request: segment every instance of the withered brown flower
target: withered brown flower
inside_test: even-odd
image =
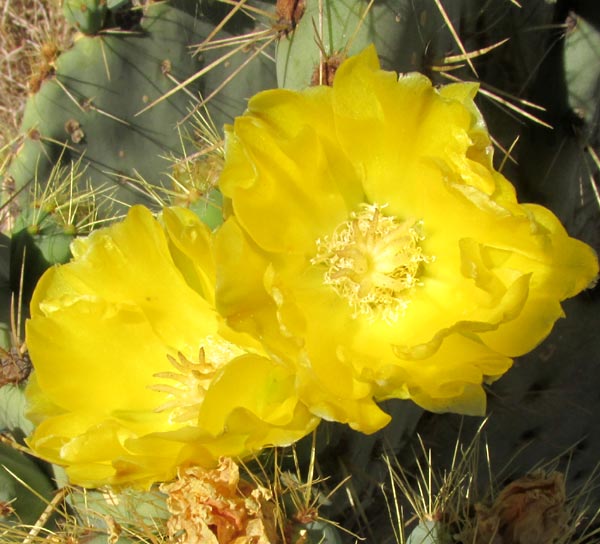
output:
[[[491,507],[477,505],[477,525],[475,529],[475,537],[468,541],[476,544],[553,544],[565,531],[568,517],[564,479],[562,473],[554,472],[547,475],[541,472],[536,472],[514,481],[504,488],[499,494]]]
[[[240,478],[238,465],[230,458],[222,458],[217,469],[208,470],[198,467],[191,467],[180,471],[178,479],[174,482],[162,484],[160,490],[168,495],[167,504],[171,516],[167,524],[170,541],[181,544],[274,544],[278,541],[275,526],[275,508],[271,493],[268,489]]]

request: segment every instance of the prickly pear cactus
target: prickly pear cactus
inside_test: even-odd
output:
[[[204,97],[209,97],[213,127],[221,126],[243,111],[247,98],[259,90],[274,86],[275,72],[273,64],[251,46],[223,54],[221,50],[193,52],[208,37],[226,39],[257,26],[256,17],[241,11],[216,28],[232,8],[222,4],[186,0],[134,6],[128,1],[97,2],[73,1],[64,3],[65,16],[81,31],[70,49],[53,58],[36,80],[24,113],[20,136],[12,148],[8,168],[2,167],[4,193],[1,208],[3,227],[11,236],[2,235],[0,256],[2,351],[0,379],[0,429],[7,434],[7,443],[0,443],[3,470],[1,475],[0,518],[16,527],[46,523],[61,516],[52,509],[64,511],[58,499],[68,497],[60,471],[27,456],[19,449],[23,436],[31,431],[31,423],[24,417],[25,403],[22,390],[30,369],[25,343],[21,340],[31,294],[42,272],[53,264],[66,262],[70,258],[69,243],[77,236],[85,235],[102,223],[117,217],[124,206],[140,200],[152,204],[151,193],[132,186],[136,184],[171,187],[173,178],[181,177],[173,168],[173,158],[185,156],[195,145],[192,124],[195,111],[205,111]],[[80,512],[86,538],[115,528],[90,512],[90,501],[106,506],[106,499],[100,494],[83,498],[78,495],[69,503]],[[220,194],[211,186],[203,187],[211,203],[209,209],[197,209],[214,226],[222,221]],[[48,506],[58,485],[63,488],[54,507]],[[276,32],[259,52],[270,53]],[[133,509],[119,515],[133,517]],[[148,501],[135,498],[142,508]]]
[[[222,95],[216,96],[212,108],[214,120],[219,126],[243,110],[243,103],[250,94],[272,85],[274,76],[261,57],[244,52],[229,56],[227,63],[214,62],[220,53],[208,52],[194,56],[192,46],[201,44],[215,28],[208,17],[212,12],[209,7],[206,16],[201,2],[150,3],[147,7],[117,11],[113,18],[99,16],[107,10],[105,2],[73,2],[64,8],[94,18],[95,23],[76,38],[74,46],[55,60],[52,73],[31,96],[26,106],[19,140],[5,177],[5,186],[9,188],[4,200],[17,195],[11,206],[26,210],[33,184],[45,186],[54,166],[78,164],[93,189],[110,188],[110,200],[115,210],[138,201],[151,202],[139,189],[138,182],[169,186],[172,159],[183,155],[190,149],[191,113],[198,105],[199,97],[208,95],[243,64],[247,64],[237,80]],[[240,14],[242,21],[231,23],[236,31],[247,28],[253,20]],[[104,21],[122,20],[121,27],[104,28]],[[230,36],[230,27],[221,34]]]
[[[600,250],[600,208],[598,194],[600,162],[598,158],[600,69],[598,19],[600,12],[588,4],[584,16],[568,9],[567,3],[560,5],[530,2],[521,8],[511,7],[489,27],[495,41],[504,33],[511,38],[506,45],[482,57],[476,64],[483,90],[506,90],[525,104],[537,104],[537,109],[525,108],[548,126],[509,112],[506,104],[480,101],[492,134],[508,147],[520,137],[504,167],[523,199],[544,204],[557,213],[570,233]],[[513,369],[490,388],[488,397],[489,417],[483,431],[489,450],[489,458],[482,454],[478,465],[481,477],[478,485],[485,487],[489,481],[488,474],[506,481],[528,472],[552,458],[565,473],[567,490],[588,489],[597,463],[600,429],[597,421],[599,376],[597,370],[600,348],[596,331],[600,325],[598,317],[598,286],[565,303],[566,319],[558,322],[551,336],[533,352],[517,360]],[[454,445],[459,434],[466,443],[477,434],[482,420],[449,415],[435,416],[430,414],[422,418],[416,429],[427,448],[431,448],[433,462],[447,472],[453,464]],[[414,452],[406,449],[400,456],[401,462],[410,467],[414,461]],[[588,497],[592,513],[600,502],[600,495],[594,490]],[[532,31],[528,26],[536,19],[544,30]]]
[[[401,72],[418,71],[430,73],[436,62],[441,61],[453,45],[452,35],[445,26],[444,19],[439,9],[433,1],[413,2],[402,0],[394,2],[376,2],[370,5],[354,0],[305,0],[305,9],[295,29],[280,40],[277,55],[278,86],[296,89],[304,88],[308,83],[330,83],[337,67],[343,59],[360,51],[370,44],[375,43],[383,68]],[[462,3],[458,2],[445,6],[450,17],[464,14],[465,10]]]
[[[145,106],[173,88],[173,81],[182,81],[200,68],[200,63],[189,54],[188,47],[208,32],[209,27],[182,11],[165,4],[149,6],[137,26],[114,34],[109,33],[78,37],[72,49],[60,55],[56,61],[53,75],[43,82],[38,92],[32,95],[25,109],[22,126],[22,138],[7,173],[14,181],[15,191],[32,185],[33,180],[43,186],[55,164],[76,162],[83,156],[86,177],[92,178],[92,186],[97,189],[106,184],[114,188],[113,196],[116,201],[131,202],[138,196],[127,184],[139,175],[157,181],[168,170],[168,155],[181,153],[181,136],[175,124],[184,118],[188,110],[189,99],[183,92],[164,101],[144,115],[136,116]],[[19,200],[26,200],[29,191],[24,191]]]
[[[570,232],[600,249],[600,212],[598,197],[599,162],[597,158],[599,146],[599,119],[600,59],[598,55],[600,40],[598,29],[576,13],[557,8],[552,22],[564,25],[560,33],[548,33],[546,46],[539,51],[545,55],[532,81],[530,98],[548,109],[542,116],[553,126],[552,130],[529,123],[524,131],[517,167],[519,187],[527,197],[547,205],[557,213]],[[522,358],[511,373],[498,383],[490,399],[492,415],[488,429],[490,448],[500,467],[519,449],[524,448],[518,465],[534,464],[535,459],[551,458],[573,447],[569,476],[576,483],[589,476],[598,446],[599,426],[595,414],[598,408],[598,364],[600,348],[596,331],[600,325],[598,318],[598,286],[566,304],[567,319],[559,322],[552,336],[534,352]],[[437,440],[441,428],[456,428],[452,417],[433,423]]]
[[[64,0],[65,15],[80,32],[72,48],[60,55],[26,106],[21,132],[5,175],[4,211],[10,219],[9,235],[0,237],[0,326],[4,341],[3,368],[27,360],[20,324],[15,327],[10,304],[25,313],[37,280],[48,266],[70,260],[69,242],[123,213],[127,206],[141,201],[156,206],[158,193],[193,210],[214,230],[229,211],[216,185],[223,155],[222,126],[244,111],[247,99],[263,88],[302,89],[309,85],[330,84],[341,61],[374,42],[385,69],[423,72],[437,83],[460,80],[480,83],[479,103],[495,141],[497,166],[514,182],[522,199],[544,204],[558,214],[570,233],[600,250],[600,199],[598,195],[600,131],[600,10],[594,3],[494,0],[484,3],[442,0],[367,2],[360,0],[320,0],[264,2],[168,1],[135,6],[125,0]],[[457,434],[467,441],[480,430],[481,419],[428,414],[410,401],[386,401],[393,422],[369,437],[328,422],[275,463],[268,453],[258,459],[255,474],[273,476],[273,492],[285,478],[297,484],[279,504],[286,520],[279,536],[287,543],[352,542],[359,536],[373,542],[443,543],[460,540],[455,525],[449,533],[443,506],[422,516],[408,540],[390,518],[395,509],[422,514],[409,499],[381,494],[392,472],[383,452],[416,473],[423,472],[415,460],[420,440],[438,466],[452,471]],[[538,463],[571,450],[567,487],[585,483],[597,461],[598,441],[598,300],[597,287],[564,304],[568,317],[537,350],[517,361],[511,372],[489,389],[489,420],[484,428],[492,462],[473,463],[473,471],[498,473],[510,462],[511,472],[520,476]],[[18,449],[31,424],[24,418],[23,377],[5,380],[0,388],[0,425],[11,437],[0,445],[0,502],[9,524],[35,524],[59,488],[80,526],[78,536],[88,541],[126,541],[140,525],[150,531],[131,540],[166,538],[169,515],[165,493],[155,489],[149,494],[70,490],[61,469],[28,457]],[[198,112],[212,119],[214,132],[193,124]],[[306,483],[288,475],[311,467]],[[169,534],[169,539],[181,536],[181,528]],[[591,500],[600,502],[597,490]]]

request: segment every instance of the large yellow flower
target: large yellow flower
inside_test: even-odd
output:
[[[210,467],[222,456],[246,455],[270,444],[281,445],[295,441],[315,427],[317,420],[297,399],[294,374],[283,365],[266,357],[259,344],[247,335],[232,331],[214,309],[214,269],[208,228],[186,209],[164,209],[161,225],[144,207],[134,207],[124,221],[73,243],[74,261],[47,271],[38,284],[31,305],[32,318],[27,322],[27,343],[35,370],[27,392],[36,429],[26,442],[40,457],[65,466],[72,482],[80,485],[127,484],[142,486],[174,477],[178,467],[194,464]]]
[[[314,87],[301,92],[274,89],[251,98],[247,112],[227,128],[226,163],[219,185],[234,210],[217,235],[217,306],[235,328],[254,333],[276,353],[295,359],[301,395],[315,413],[371,433],[389,420],[373,401],[389,398],[411,399],[428,410],[482,414],[486,408],[482,384],[498,378],[511,366],[512,358],[531,350],[545,338],[562,312],[560,301],[583,290],[598,273],[597,259],[590,247],[569,237],[555,216],[544,207],[517,203],[513,186],[492,166],[492,150],[483,119],[473,103],[476,84],[456,84],[437,89],[420,73],[401,76],[381,70],[373,47],[340,65],[332,87]]]

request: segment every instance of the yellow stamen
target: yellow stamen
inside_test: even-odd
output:
[[[179,351],[177,359],[168,354],[167,358],[175,370],[156,373],[153,377],[175,382],[170,384],[160,383],[153,384],[148,388],[154,391],[167,394],[167,401],[156,408],[156,412],[170,411],[169,421],[179,423],[189,421],[194,424],[207,390],[217,371],[234,358],[245,353],[241,348],[222,339],[216,339],[210,335],[203,339],[196,361],[192,361]]]
[[[316,265],[325,265],[324,284],[332,286],[337,293],[348,301],[354,312],[354,316],[362,315],[394,321],[403,313],[409,303],[411,290],[417,285],[422,263],[432,262],[433,258],[423,254],[419,244],[423,239],[421,222],[407,220],[403,221],[393,216],[383,215],[384,206],[376,204],[361,204],[358,210],[350,215],[350,219],[337,227],[331,235],[317,240],[317,255],[310,261]]]

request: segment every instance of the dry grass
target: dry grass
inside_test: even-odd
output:
[[[29,84],[32,74],[39,72],[41,68],[47,69],[55,52],[65,49],[71,41],[72,30],[62,16],[59,0],[0,0],[0,149],[15,136],[19,126],[25,101],[29,90]]]

